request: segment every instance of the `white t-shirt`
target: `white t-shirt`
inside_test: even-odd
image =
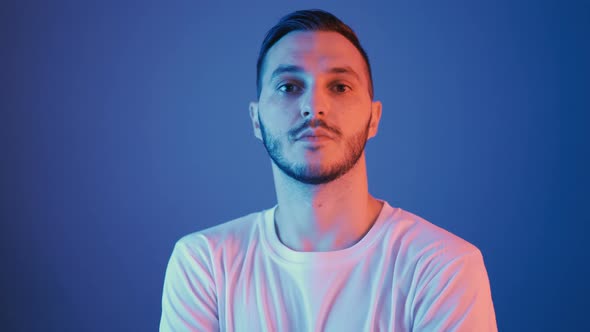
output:
[[[275,231],[274,222],[274,208],[249,215],[185,236],[176,243],[167,268],[163,291],[160,331],[458,331],[497,331],[495,316],[488,278],[481,253],[475,246],[417,216],[398,208],[393,208],[385,202],[376,222],[361,240],[349,248],[327,252],[296,252],[281,243]]]

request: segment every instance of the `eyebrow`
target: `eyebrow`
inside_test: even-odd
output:
[[[358,73],[357,73],[349,66],[345,66],[343,67],[336,67],[332,68],[327,72],[329,73],[348,74],[353,76],[359,81],[360,81],[360,77]]]
[[[305,71],[302,67],[294,65],[279,65],[273,72],[271,76],[272,81],[275,77],[285,73],[301,73]]]
[[[302,67],[294,65],[279,65],[273,72],[271,75],[271,80],[280,75],[286,73],[302,73],[306,71]],[[349,66],[342,67],[334,67],[329,69],[326,73],[339,74],[348,74],[353,76],[360,81],[360,76]]]

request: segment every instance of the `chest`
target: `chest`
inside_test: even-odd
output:
[[[412,304],[408,296],[408,282],[396,270],[394,265],[381,263],[370,259],[360,261],[353,264],[337,264],[292,266],[279,263],[268,257],[260,256],[228,270],[218,294],[220,321],[223,330],[229,331],[406,331],[410,320],[407,308]]]

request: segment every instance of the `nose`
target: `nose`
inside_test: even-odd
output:
[[[327,110],[328,104],[327,96],[325,94],[321,89],[316,86],[307,90],[302,99],[300,107],[301,111],[301,116],[304,118],[312,118],[320,116],[321,117],[325,116]]]

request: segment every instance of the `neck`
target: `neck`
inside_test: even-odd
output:
[[[275,216],[276,230],[280,240],[288,247],[297,251],[329,251],[342,249],[352,246],[366,234],[373,224],[381,210],[382,204],[369,194],[364,153],[355,166],[348,172],[339,178],[329,183],[318,185],[311,185],[298,182],[285,174],[273,164],[273,173],[277,196],[278,206]]]

